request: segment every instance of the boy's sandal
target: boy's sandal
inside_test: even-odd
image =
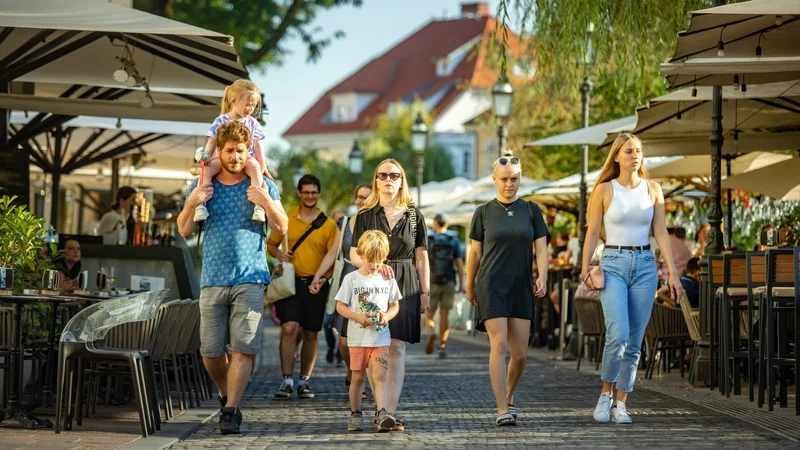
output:
[[[511,404],[508,405],[509,410],[509,414],[511,414],[516,420],[518,413],[517,408],[515,405]]]
[[[496,419],[496,425],[499,426],[511,426],[516,425],[516,421],[514,417],[509,413],[504,413],[506,414],[499,415]]]
[[[394,415],[396,423],[392,431],[405,431],[405,425],[403,420]]]

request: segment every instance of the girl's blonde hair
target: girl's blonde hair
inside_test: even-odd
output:
[[[259,91],[255,83],[245,79],[239,79],[224,89],[221,105],[221,111],[220,115],[226,114],[231,111],[234,100],[244,98],[255,95],[257,99],[256,111],[254,111],[254,116],[261,107],[261,99]]]
[[[372,181],[372,190],[361,211],[367,210],[372,208],[379,204],[380,200],[380,192],[377,185],[377,178],[378,172],[381,166],[388,163],[393,164],[398,167],[400,172],[402,181],[396,202],[394,206],[406,206],[414,202],[408,187],[405,170],[399,162],[394,159],[389,158],[384,160],[376,167],[375,174]]]
[[[615,158],[626,143],[631,140],[637,140],[641,145],[641,139],[630,133],[620,133],[613,142],[607,158],[596,181],[591,195],[588,204],[591,205],[591,200],[598,186],[603,183],[608,182],[620,176],[620,168],[619,163],[615,161]],[[646,181],[649,181],[649,175],[642,162],[639,168],[638,173],[639,177]]]
[[[359,240],[357,248],[357,253],[365,262],[374,264],[375,263],[383,262],[388,256],[390,248],[388,238],[383,232],[375,230],[367,230],[362,235]]]

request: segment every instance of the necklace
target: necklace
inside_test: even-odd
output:
[[[506,212],[508,217],[513,217],[514,213],[514,212],[509,210],[516,204],[516,202],[520,199],[518,198],[507,207],[503,206],[503,205],[498,199],[497,201],[498,205],[502,207]]]

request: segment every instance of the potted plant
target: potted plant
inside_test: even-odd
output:
[[[11,290],[15,293],[20,293],[25,289],[38,289],[42,271],[55,268],[55,262],[63,252],[57,250],[55,243],[47,243],[44,239],[46,232],[43,228],[45,221],[38,218],[24,207],[13,203],[16,198],[3,195],[0,199],[0,274],[4,274],[7,285],[4,290]],[[23,338],[26,348],[38,349],[48,338],[47,316],[49,306],[43,303],[29,305],[28,321],[23,322]],[[26,374],[31,371],[26,366]],[[10,274],[11,282],[7,283]]]

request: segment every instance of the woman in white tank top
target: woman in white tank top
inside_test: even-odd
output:
[[[663,194],[660,185],[649,180],[645,169],[641,141],[632,134],[622,133],[614,141],[590,199],[587,217],[588,227],[582,255],[582,276],[590,290],[596,289],[589,277],[591,256],[596,245],[602,223],[607,237],[606,244],[600,263],[603,273],[604,285],[600,292],[607,330],[601,377],[603,388],[593,415],[598,422],[632,423],[626,408],[628,394],[633,390],[641,350],[641,344],[652,309],[658,282],[655,259],[649,245],[649,233],[652,226],[656,240],[669,267],[673,300],[681,297],[680,275],[676,271],[665,222],[665,210]],[[616,384],[616,403],[611,407],[614,384]]]

